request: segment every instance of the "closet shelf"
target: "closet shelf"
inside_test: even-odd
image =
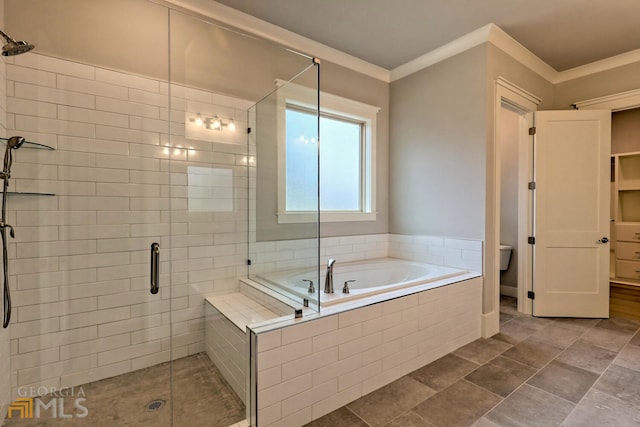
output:
[[[47,145],[29,141],[25,141],[23,147],[28,148],[36,149],[51,150],[55,150],[55,148]],[[0,142],[4,143],[4,142],[8,141],[8,138],[1,138],[0,136]]]
[[[613,284],[618,284],[622,285],[640,287],[640,280],[630,279],[631,278],[626,278],[612,277],[614,278],[610,278],[610,283]]]

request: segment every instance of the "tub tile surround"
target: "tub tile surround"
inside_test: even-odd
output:
[[[409,373],[480,337],[482,278],[476,277],[471,279],[333,314],[323,313],[306,317],[299,321],[291,320],[253,330],[257,335],[256,363],[258,392],[257,396],[258,426],[277,426],[302,425],[320,417]]]
[[[321,267],[324,267],[323,261],[334,257],[339,263],[389,257],[469,270],[475,272],[482,272],[483,252],[483,241],[475,240],[436,236],[419,235],[415,236],[391,234],[364,235],[331,237],[320,238],[320,249]],[[317,239],[304,239],[291,241],[259,242],[251,247],[250,259],[252,259],[251,274],[259,274],[288,269],[316,267],[315,254],[309,254],[309,250],[317,248]]]

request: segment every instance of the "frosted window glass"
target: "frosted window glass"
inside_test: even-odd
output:
[[[314,115],[299,111],[287,109],[286,118],[286,211],[310,211],[318,209],[317,176],[318,165],[317,122]]]
[[[320,123],[321,146],[320,151],[320,206],[322,211],[358,211],[362,209],[361,185],[362,169],[362,124],[328,116],[321,116]],[[286,163],[286,211],[317,210],[317,127],[315,114],[287,108]]]

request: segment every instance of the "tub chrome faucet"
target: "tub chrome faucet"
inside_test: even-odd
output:
[[[308,282],[309,284],[308,289],[308,293],[314,293],[315,291],[315,289],[313,281],[308,279],[302,279],[303,282]]]
[[[325,278],[324,293],[334,293],[333,282],[333,268],[336,261],[335,259],[330,259],[328,260],[326,277]]]
[[[348,280],[344,282],[344,284],[343,288],[342,293],[346,294],[350,294],[349,283],[354,282],[356,282],[356,280]]]

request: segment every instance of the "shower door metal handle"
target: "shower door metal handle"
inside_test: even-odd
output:
[[[158,243],[152,243],[151,248],[151,259],[150,286],[150,290],[151,294],[157,294],[159,290],[159,259],[160,247]]]

